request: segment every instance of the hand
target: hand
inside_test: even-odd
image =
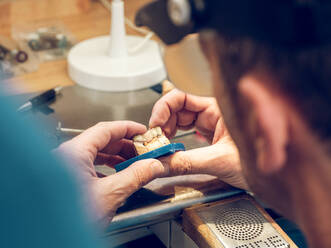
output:
[[[207,174],[216,176],[221,180],[235,187],[248,190],[248,186],[244,178],[240,162],[238,150],[230,137],[226,136],[214,144],[206,147],[194,149],[186,151],[177,152],[171,156],[160,158],[160,160],[168,172],[168,174],[173,176],[177,175],[198,174]]]
[[[213,145],[207,147],[190,150],[188,151],[178,152],[171,156],[162,158],[160,160],[170,175],[197,174],[207,174],[216,176],[221,180],[236,187],[244,189],[249,189],[243,175],[238,152],[236,147],[228,133],[223,122],[222,116],[215,98],[207,97],[201,97],[187,94],[176,89],[174,89],[164,96],[154,105],[150,121],[150,127],[161,126],[167,136],[171,137],[175,135],[177,129],[189,129],[194,127],[208,139]]]
[[[222,136],[226,134],[226,129],[222,119],[222,115],[215,99],[211,97],[201,97],[188,94],[178,90],[174,89],[157,101],[153,108],[149,124],[150,127],[160,126],[168,137],[172,138],[176,133],[177,129],[187,130],[195,127],[198,131],[206,137],[210,143],[216,143]]]
[[[97,204],[97,210],[102,212],[104,216],[113,216],[120,205],[134,192],[155,178],[163,176],[167,173],[162,164],[157,160],[151,159],[138,161],[126,169],[118,173],[102,178],[98,178],[93,164],[104,164],[112,166],[129,158],[134,156],[134,150],[132,142],[129,139],[134,135],[143,133],[147,130],[145,126],[137,123],[126,121],[118,121],[116,122],[106,122],[100,123],[88,129],[80,135],[65,143],[60,146],[56,151],[64,154],[69,158],[72,163],[73,159],[79,167],[78,173],[84,176],[86,181],[88,182],[87,189],[92,195]]]

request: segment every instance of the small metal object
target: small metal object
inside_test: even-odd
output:
[[[172,140],[174,139],[181,138],[187,136],[196,134],[197,132],[196,130],[192,130],[184,131],[179,130],[178,132],[177,130],[177,134],[172,138]]]
[[[68,43],[66,35],[59,33],[52,29],[48,29],[40,28],[35,34],[30,37],[34,37],[28,41],[28,44],[33,51],[41,51],[45,50],[61,48],[62,49],[67,47]]]
[[[26,62],[28,59],[28,54],[26,52],[22,51],[16,51],[14,52],[15,56],[17,62],[22,63]]]
[[[29,40],[28,43],[29,47],[34,51],[36,51],[40,50],[40,45],[38,41],[39,40],[32,39],[34,40]]]
[[[25,52],[24,51],[15,49],[11,50],[6,47],[2,45],[0,45],[0,60],[6,60],[10,61],[14,60],[19,63],[23,63],[27,61],[28,57],[28,54]]]
[[[62,123],[60,122],[59,121],[56,129],[57,132],[62,133],[72,134],[76,135],[81,133],[85,131],[85,130],[80,129],[64,128],[62,127]]]
[[[11,66],[11,64],[7,61],[1,61],[1,58],[0,61],[0,79],[3,78],[11,77],[13,76],[13,72]]]
[[[171,0],[169,1],[168,2],[168,12],[171,19],[174,24],[180,26],[188,24],[191,19],[191,8],[190,4],[188,0]]]
[[[59,121],[56,130],[56,131],[60,133],[64,133],[68,134],[75,135],[79,134],[85,131],[84,129],[65,128],[62,127],[62,123],[60,122]],[[181,138],[190,135],[196,134],[197,133],[196,130],[190,130],[188,131],[178,131],[178,134],[172,139]]]
[[[239,199],[241,200],[231,202],[226,204],[216,205],[204,208],[197,213],[212,231],[225,248],[289,248],[290,246],[288,242],[281,236],[271,224],[252,203],[252,202],[246,199]]]

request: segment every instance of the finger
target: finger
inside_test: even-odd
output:
[[[131,140],[123,139],[117,142],[111,142],[100,152],[112,155],[119,155],[127,159],[134,157],[136,154],[134,146],[132,141]]]
[[[221,113],[219,108],[217,104],[213,104],[208,107],[202,112],[198,115],[196,122],[196,127],[199,128],[214,132],[216,125],[218,121],[221,117]]]
[[[153,108],[152,113],[149,124],[150,127],[154,127],[159,126],[163,127],[168,121],[172,115],[182,110],[186,110],[195,113],[202,112],[209,107],[214,105],[217,106],[216,99],[211,97],[203,97],[187,94],[176,89],[174,89],[166,95],[162,97],[159,101],[157,101]]]
[[[124,144],[121,150],[118,154],[119,155],[126,159],[129,159],[137,155],[136,152],[136,150],[134,146],[133,141],[126,140],[124,143]]]
[[[177,130],[177,115],[175,114],[176,115],[172,115],[168,121],[162,128],[165,134],[168,138],[172,138],[175,134]]]
[[[145,185],[151,181],[157,178],[165,176],[168,173],[163,165],[159,160],[153,159],[145,159],[147,160],[142,160],[138,161],[131,165],[126,169],[120,172],[127,175],[131,181],[135,183],[135,190],[137,190]]]
[[[110,167],[114,168],[114,166],[122,162],[126,161],[126,159],[118,155],[111,155],[103,153],[98,153],[98,154],[94,162],[95,165],[106,165]]]
[[[158,177],[162,177],[165,173],[165,169],[161,162],[157,160],[153,159],[148,159],[146,160],[141,160],[133,164],[129,167],[117,173],[104,178],[99,179],[95,189],[101,202],[100,204],[106,213],[111,213],[115,212],[118,207],[133,193],[149,182]]]
[[[106,161],[105,165],[110,166],[108,167],[114,168],[115,166],[116,165],[125,161],[127,160],[122,157],[118,155],[113,156],[115,155],[111,156],[110,157],[108,160],[109,161]]]
[[[195,123],[194,121],[191,125],[185,126],[178,126],[178,129],[183,131],[187,131],[193,129],[195,127]]]
[[[172,155],[167,157],[163,157],[159,159],[165,168],[168,168],[169,176],[185,175],[190,174],[206,174],[216,176],[223,181],[236,187],[247,189],[247,185],[242,173],[238,151],[236,147],[230,138],[224,138],[216,144],[209,146],[185,151],[177,152]]]
[[[219,118],[218,122],[217,122],[215,130],[214,135],[212,142],[212,144],[214,144],[220,140],[220,139],[226,135],[228,135],[227,131],[222,118]]]
[[[190,126],[195,122],[197,115],[197,113],[186,110],[181,110],[183,111],[178,112],[177,117],[177,126],[185,127],[186,126]]]
[[[174,115],[179,111],[184,108],[185,103],[186,95],[185,93],[176,89],[174,89],[164,96],[159,100],[156,102],[153,108],[150,120],[149,125],[152,128],[157,126],[161,126],[162,127],[168,122],[172,115]]]
[[[215,134],[215,130],[217,130],[217,124],[223,124],[221,113],[217,105],[213,104],[214,105],[211,105],[206,109],[202,112],[199,113],[195,122],[195,127],[203,136],[207,138],[208,142],[211,143]],[[223,126],[218,126],[218,129],[225,128],[224,124]],[[222,133],[218,133],[218,135],[220,134]],[[221,120],[221,122],[218,121]]]
[[[102,173],[98,172],[96,172],[98,178],[102,178],[106,177],[106,175]]]
[[[165,168],[167,168],[168,174],[170,176],[174,176],[192,174],[192,166],[196,165],[195,161],[192,161],[189,155],[190,155],[188,151],[183,151],[181,152],[177,152],[173,155],[159,158],[160,162],[164,165]]]
[[[207,108],[212,105],[217,105],[216,100],[215,98],[211,97],[204,97],[187,94],[184,108],[189,111],[196,112],[201,112],[205,110]]]
[[[160,158],[159,160],[166,166],[169,167],[169,172],[171,176],[183,175],[190,174],[209,174],[210,171],[214,172],[216,164],[222,163],[221,159],[222,155],[227,154],[228,150],[226,147],[223,147],[224,150],[220,150],[220,146],[216,145],[209,146],[185,151],[177,152],[170,156]]]
[[[75,137],[72,141],[82,147],[86,147],[95,157],[97,152],[105,148],[105,146],[112,142],[118,141],[123,138],[127,138],[128,139],[137,134],[140,134],[146,132],[146,128],[144,125],[130,121],[116,121],[112,122],[101,122],[94,126],[88,129],[81,134]]]

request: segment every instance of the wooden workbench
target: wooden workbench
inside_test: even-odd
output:
[[[21,23],[48,22],[53,20],[62,22],[73,34],[76,38],[79,41],[98,36],[108,34],[110,29],[110,13],[98,0],[20,0],[0,0],[0,35],[2,35],[10,37],[12,27]],[[10,94],[15,94],[39,91],[51,88],[57,85],[65,86],[75,84],[69,77],[67,71],[67,61],[64,59],[60,60],[42,63],[37,71],[20,76],[9,80],[5,82],[5,87]],[[135,13],[138,9],[151,0],[125,0],[125,15],[133,21]],[[132,34],[137,33],[127,28],[127,33]]]

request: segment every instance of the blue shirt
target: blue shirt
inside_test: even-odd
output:
[[[77,247],[84,248],[97,248],[102,246],[101,242],[97,237],[97,230],[88,221],[87,213],[84,211],[81,193],[73,177],[66,169],[62,162],[50,154],[49,146],[38,135],[36,123],[25,123],[16,113],[9,100],[4,97],[0,96],[0,116],[1,120],[0,137],[0,210],[0,247],[51,248],[73,248]]]

